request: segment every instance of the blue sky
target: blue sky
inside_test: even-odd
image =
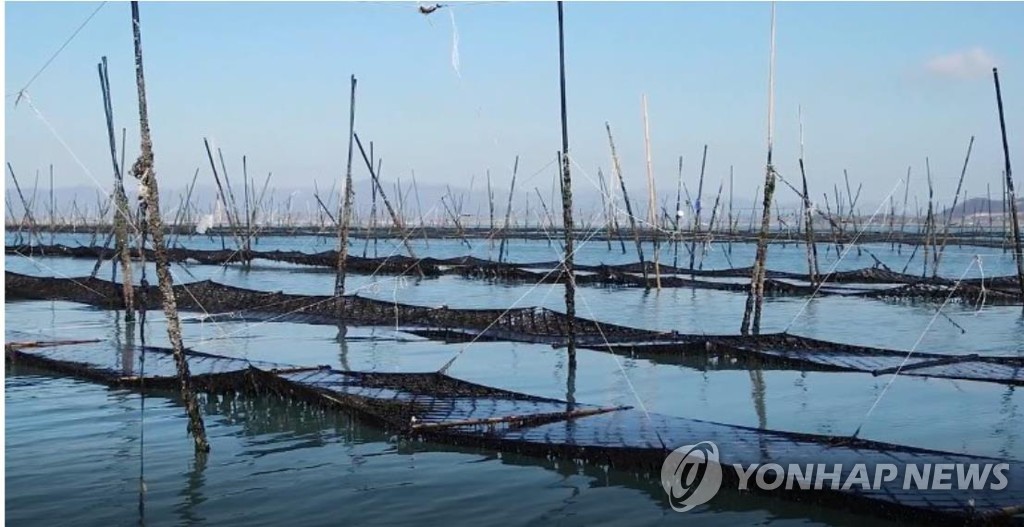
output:
[[[376,142],[386,180],[415,171],[419,181],[467,186],[470,177],[491,170],[497,185],[507,185],[513,159],[518,153],[524,179],[551,161],[559,147],[556,9],[554,3],[459,3],[428,16],[419,14],[414,3],[142,3],[143,40],[157,170],[165,189],[184,186],[200,166],[200,181],[212,182],[201,140],[209,136],[230,160],[247,153],[252,174],[274,173],[273,186],[323,186],[343,174],[347,132],[349,74],[358,76],[357,129],[364,141]],[[879,206],[912,164],[912,192],[924,196],[924,159],[929,156],[939,198],[950,201],[970,135],[977,136],[966,187],[973,197],[983,194],[987,182],[998,195],[1002,157],[990,67],[1000,66],[1013,158],[1023,174],[1024,131],[1024,3],[780,3],[777,7],[776,166],[784,176],[796,177],[799,143],[796,108],[803,107],[807,167],[813,197],[829,192],[847,168],[854,183],[864,182],[862,211]],[[571,153],[582,169],[573,169],[577,191],[592,189],[598,168],[610,169],[604,121],[612,124],[626,177],[639,196],[645,183],[641,94],[648,96],[654,165],[660,196],[674,195],[678,156],[684,156],[684,178],[694,190],[703,144],[709,144],[706,188],[713,188],[735,167],[736,196],[751,196],[764,175],[770,3],[568,3],[565,7]],[[116,125],[128,127],[130,160],[138,148],[129,4],[108,3],[28,90],[32,103],[104,186],[111,179],[95,63],[109,56]],[[6,3],[5,95],[17,91],[98,4],[94,3]],[[27,176],[53,162],[59,186],[93,183],[27,103],[15,108],[11,96],[5,98],[7,160]],[[553,167],[520,184],[524,190],[551,188]],[[459,71],[452,66],[452,12],[457,26]],[[780,185],[781,200],[793,197]]]

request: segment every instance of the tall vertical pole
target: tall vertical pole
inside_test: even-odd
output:
[[[575,292],[573,256],[573,235],[572,196],[566,104],[566,85],[563,16],[563,1],[557,1],[558,19],[561,117],[562,147],[561,149],[562,173],[561,185],[563,212],[564,256],[563,266],[566,275],[565,286],[565,303],[568,320],[567,335],[567,344],[570,371],[574,371],[576,366],[575,309]]]
[[[164,228],[159,207],[159,199],[148,116],[145,86],[138,1],[131,2],[139,110],[141,143],[140,154],[132,169],[133,176],[140,180],[140,192],[150,232],[156,261],[156,268],[169,339],[171,343],[178,374],[181,394],[189,417],[188,432],[192,435],[197,453],[208,452],[210,448],[196,398],[192,388],[188,364],[184,352],[179,319],[164,239]]]
[[[123,181],[123,174],[117,160],[116,143],[113,122],[112,104],[107,63],[107,59],[104,55],[98,65],[98,69],[105,113],[107,134],[114,176],[114,186],[113,190],[115,211],[113,224],[115,236],[115,252],[119,258],[122,269],[122,293],[125,311],[125,322],[134,322],[134,300],[133,277],[128,239],[128,226],[131,222],[128,200],[125,191]]]
[[[775,6],[773,2],[771,14],[771,29],[769,83],[767,150],[767,157],[761,229],[758,237],[756,255],[752,273],[751,287],[748,293],[743,319],[741,325],[741,333],[745,335],[752,329],[755,335],[760,333],[760,323],[763,301],[768,232],[770,225],[770,212],[775,186],[774,169],[772,163],[773,135],[774,125],[774,77],[775,55]],[[753,320],[751,325],[751,312],[753,312]]]
[[[357,81],[354,75],[352,75],[350,93],[350,132],[349,137],[345,181],[343,190],[344,194],[339,215],[339,244],[335,290],[337,317],[340,321],[344,313],[344,305],[343,296],[345,292],[346,262],[347,264],[349,232],[352,214],[352,208],[354,193],[352,178],[352,171],[354,140],[355,100]]]
[[[1022,298],[1024,298],[1024,250],[1022,250],[1019,220],[1011,168],[1002,98],[997,67],[993,69],[993,73],[1000,123],[1001,135],[1004,154],[1004,167],[1006,182],[1007,199],[1010,212],[1015,259],[1017,268],[1018,284]]]
[[[642,97],[642,103],[644,127],[644,137],[646,164],[646,170],[648,189],[648,216],[647,220],[652,231],[653,236],[654,266],[656,290],[661,291],[660,260],[660,250],[658,237],[656,192],[653,174],[653,167],[651,153],[647,99],[645,93]]]

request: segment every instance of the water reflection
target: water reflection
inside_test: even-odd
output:
[[[181,502],[175,510],[182,525],[195,525],[203,522],[204,518],[195,510],[208,499],[203,492],[205,484],[205,473],[208,461],[208,454],[204,452],[197,452],[190,464],[186,486],[179,494]]]
[[[762,369],[755,369],[749,371],[751,382],[751,392],[754,408],[758,421],[758,427],[762,429],[767,429],[766,404],[765,402],[766,388]]]

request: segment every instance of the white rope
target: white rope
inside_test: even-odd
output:
[[[920,334],[911,348],[907,353],[894,373],[877,397],[865,415],[861,423],[852,436],[856,438],[864,425],[870,417],[877,406],[901,372],[924,338],[942,312],[942,310],[950,300],[969,270],[973,267],[977,260],[972,260],[965,269],[958,280],[936,312],[931,318],[925,328]]]
[[[787,325],[783,331],[784,333],[789,331],[798,318],[803,314],[807,307],[814,299],[842,261],[849,253],[866,229],[868,225],[872,224],[875,218],[885,205],[890,196],[905,182],[901,177],[887,195],[880,202],[880,204],[869,218],[866,224],[861,225],[853,239],[850,243],[845,246],[843,252],[830,267],[824,277],[819,279],[819,283],[815,288],[810,297],[804,301],[798,311]]]
[[[26,83],[21,89],[13,93],[7,94],[8,98],[12,96],[18,96],[14,105],[18,104],[29,87],[63,51],[79,33],[108,2],[102,1],[87,17],[49,58]]]

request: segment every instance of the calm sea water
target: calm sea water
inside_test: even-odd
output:
[[[656,481],[600,468],[405,441],[337,415],[326,415],[264,399],[206,400],[204,407],[213,450],[205,464],[195,464],[185,432],[184,414],[173,393],[149,393],[144,402],[139,395],[14,366],[6,374],[6,509],[11,524],[225,524],[449,523],[456,524],[665,524],[688,520],[711,524],[845,525],[863,523],[863,518],[746,495],[723,494],[685,518],[671,511]],[[600,404],[644,404],[650,411],[735,424],[820,433],[849,434],[863,423],[862,437],[967,453],[1024,459],[1021,390],[981,383],[899,377],[868,420],[865,414],[891,378],[862,374],[765,372],[758,378],[745,371],[703,371],[581,350],[575,392],[578,401]],[[334,328],[285,323],[211,323],[189,313],[184,326],[185,343],[198,350],[256,359],[381,371],[433,371],[459,353],[450,374],[464,379],[543,396],[566,397],[565,351],[543,346],[507,343],[437,344],[383,327],[350,329],[350,342],[336,343]],[[946,305],[939,317],[935,306],[830,297],[769,299],[765,308],[764,331],[783,330],[835,341],[952,353],[1024,354],[1024,327],[1019,308]],[[576,309],[581,316],[635,326],[691,332],[737,332],[744,296],[735,293],[689,289],[652,291],[582,287]],[[545,306],[561,310],[562,285],[507,285],[450,277],[416,281],[410,278],[350,276],[346,289],[367,296],[415,304],[463,307]],[[117,342],[129,338],[112,313],[69,302],[7,302],[5,316],[7,340],[97,337]],[[250,270],[213,266],[172,266],[177,281],[209,279],[256,289],[323,294],[332,291],[333,275],[305,268],[259,262]],[[1009,274],[1013,260],[997,249],[947,247],[940,272],[947,277]],[[7,270],[50,276],[87,276],[93,263],[85,260],[6,258]],[[496,257],[497,249],[474,239],[472,251],[458,241],[415,241],[419,255]],[[736,243],[729,258],[724,245],[711,246],[704,268],[750,265],[753,247]],[[588,263],[633,261],[635,256],[595,241],[583,245],[576,260]],[[523,262],[557,259],[560,247],[542,242],[513,242],[510,256]],[[804,271],[803,246],[771,246],[769,268]],[[302,237],[260,239],[259,249],[325,250],[335,242]],[[875,245],[866,249],[898,271],[903,267],[912,249]],[[148,344],[167,345],[162,318],[152,312],[146,330]],[[837,264],[837,270],[871,266],[873,258],[854,249]],[[220,247],[220,239],[181,239],[192,247]],[[395,241],[379,241],[379,255],[402,253]],[[58,243],[88,242],[87,236],[57,235]],[[922,268],[919,253],[910,270]],[[661,259],[671,263],[670,248]],[[140,494],[140,474],[147,490]]]

